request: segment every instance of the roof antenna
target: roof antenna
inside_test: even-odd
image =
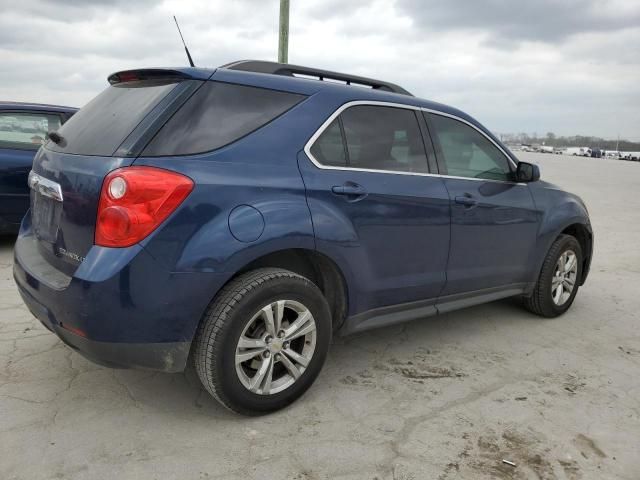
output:
[[[195,67],[195,66],[189,51],[187,47],[182,34],[177,20],[175,16],[175,14],[173,17],[175,22],[185,50],[187,56],[191,67]]]

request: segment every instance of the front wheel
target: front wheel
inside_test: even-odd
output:
[[[568,310],[574,300],[578,290],[582,272],[583,257],[579,242],[571,235],[560,235],[552,245],[546,257],[538,280],[531,296],[524,299],[524,304],[527,309],[538,315],[550,318],[559,316]]]
[[[252,415],[265,413],[285,407],[303,394],[312,384],[323,366],[331,338],[331,315],[327,302],[318,287],[306,278],[286,270],[271,268],[263,268],[240,275],[221,290],[206,312],[196,338],[194,360],[197,373],[204,387],[223,405],[238,413]]]

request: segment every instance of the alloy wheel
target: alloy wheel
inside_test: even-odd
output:
[[[266,305],[253,315],[244,328],[236,346],[235,359],[236,373],[243,386],[255,394],[268,395],[280,392],[292,386],[306,370],[313,356],[316,345],[316,323],[309,309],[300,302],[289,300],[279,300]]]
[[[566,250],[559,257],[556,264],[551,284],[551,293],[553,301],[557,306],[563,306],[569,299],[574,289],[577,279],[578,265],[577,256],[573,250]]]

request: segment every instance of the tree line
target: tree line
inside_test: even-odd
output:
[[[569,147],[587,147],[608,150],[631,151],[640,151],[640,142],[634,142],[622,139],[618,140],[607,140],[599,137],[575,135],[576,136],[556,136],[553,132],[549,132],[544,136],[538,136],[535,132],[532,136],[526,133],[508,134],[499,134],[500,140],[506,143],[514,143],[530,145],[542,145],[560,148]]]

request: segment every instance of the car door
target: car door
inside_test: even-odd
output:
[[[312,138],[299,156],[299,164],[305,185],[315,233],[317,249],[338,261],[343,271],[349,272],[349,311],[351,315],[384,306],[401,304],[426,299],[436,299],[445,283],[445,271],[449,245],[449,199],[442,179],[429,174],[428,158],[423,139],[424,124],[420,112],[410,107],[356,104],[344,106],[329,119]]]
[[[502,288],[519,289],[528,277],[528,258],[533,254],[538,226],[538,217],[528,185],[514,181],[515,166],[500,147],[483,132],[468,122],[441,114],[429,113],[426,117],[435,148],[438,165],[448,191],[451,207],[451,245],[447,270],[447,283],[441,295],[479,292]]]
[[[42,112],[18,111],[0,111],[0,228],[3,223],[8,230],[15,230],[29,207],[29,191],[27,180],[35,154],[44,140],[47,133],[52,130],[57,130],[61,124],[61,117],[57,114],[50,114]]]

